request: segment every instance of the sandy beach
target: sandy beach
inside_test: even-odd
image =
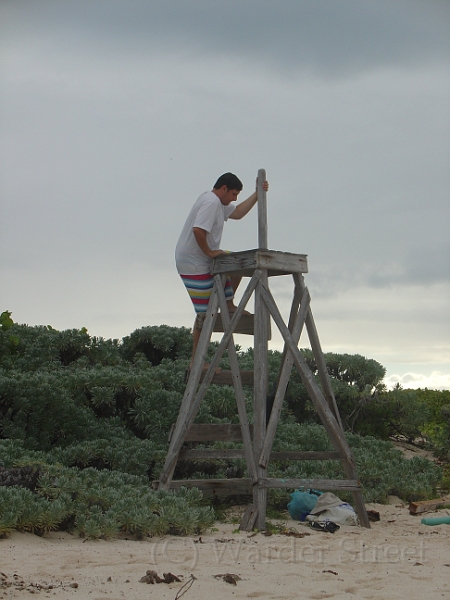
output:
[[[315,600],[327,598],[401,599],[450,598],[450,525],[427,526],[420,523],[422,516],[409,515],[408,506],[394,499],[394,503],[389,505],[372,504],[366,507],[380,512],[381,521],[373,523],[370,530],[357,527],[343,526],[334,534],[315,531],[292,520],[286,521],[286,527],[295,529],[302,537],[273,534],[237,532],[237,525],[217,523],[214,529],[196,537],[178,537],[148,538],[142,541],[123,539],[87,541],[64,532],[51,533],[43,537],[25,533],[14,533],[8,538],[0,540],[0,598],[8,599],[29,597],[30,593],[43,598],[89,600],[139,600],[149,598],[179,600],[237,598],[295,599],[300,598]],[[141,581],[148,571],[153,571],[162,579],[164,574],[170,573],[180,578],[179,582],[150,584]],[[424,516],[448,515],[450,510],[443,509]]]

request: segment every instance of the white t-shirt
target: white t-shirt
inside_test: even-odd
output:
[[[190,212],[183,228],[176,247],[175,256],[177,269],[180,274],[187,275],[194,275],[209,273],[211,260],[200,248],[195,238],[193,231],[194,226],[207,231],[207,242],[210,250],[219,250],[224,223],[235,209],[235,205],[224,206],[214,192],[210,191],[204,193],[198,198]]]

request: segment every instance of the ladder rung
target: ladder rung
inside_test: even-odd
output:
[[[200,449],[196,449],[182,450],[179,455],[179,460],[233,459],[244,458],[245,454],[243,449],[235,448],[214,449],[210,448],[204,448]],[[272,460],[282,461],[287,460],[341,460],[343,456],[342,453],[330,451],[325,452],[291,451],[285,452],[272,452],[270,458]]]
[[[243,314],[240,318],[235,329],[234,333],[246,334],[250,335],[254,335],[254,314],[247,315]],[[224,332],[224,329],[222,321],[221,314],[219,313],[216,319],[213,331],[216,332]]]
[[[245,495],[251,494],[253,488],[248,478],[237,478],[233,479],[199,479],[177,480],[172,480],[170,484],[170,489],[178,489],[181,487],[196,487],[204,492],[204,496],[222,496]],[[158,485],[158,481],[152,481],[152,488],[157,489]]]
[[[170,489],[177,489],[181,487],[196,487],[205,492],[205,495],[242,495],[250,494],[253,488],[248,478],[235,478],[233,479],[200,479],[172,480],[170,484]],[[256,486],[260,488],[296,489],[300,488],[326,490],[361,491],[361,486],[359,482],[355,480],[337,480],[315,479],[293,479],[263,478],[258,481]],[[158,482],[154,481],[151,485],[157,488]]]
[[[240,334],[254,335],[254,315],[252,314],[247,315],[243,314],[240,318],[233,333]],[[216,318],[215,324],[212,332],[224,332],[224,329],[220,312]],[[272,339],[271,338],[271,331],[270,322],[269,320],[268,331],[268,340]]]
[[[241,426],[237,424],[193,424],[188,430],[184,439],[185,442],[196,442],[235,441],[239,442],[242,441]],[[253,433],[253,425],[249,425],[251,436]]]
[[[338,480],[316,479],[291,479],[269,478],[263,478],[258,481],[258,487],[263,488],[278,488],[287,489],[312,488],[322,490],[337,490],[360,491],[362,487],[358,480]]]
[[[198,449],[182,450],[179,455],[179,460],[206,460],[229,459],[235,459],[244,458],[245,454],[243,449]]]
[[[212,379],[211,383],[219,385],[228,385],[232,386],[233,384],[232,372],[228,370],[220,370],[215,373]],[[240,374],[242,385],[246,385],[253,386],[254,380],[254,374],[253,370],[242,370]],[[203,381],[207,370],[203,369],[201,375],[200,381]]]
[[[334,451],[322,451],[324,452],[316,451],[275,451],[270,454],[270,461],[297,460],[342,460],[344,456],[342,453]]]

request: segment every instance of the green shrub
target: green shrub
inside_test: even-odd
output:
[[[435,494],[442,476],[441,469],[429,460],[420,458],[406,459],[402,452],[396,449],[392,442],[379,440],[372,437],[348,433],[347,438],[356,460],[358,477],[363,487],[363,497],[368,502],[386,502],[388,495],[394,494],[405,500],[416,500],[431,497]],[[314,424],[305,425],[297,424],[279,425],[273,450],[320,451],[327,451],[332,449],[329,439],[323,426]],[[270,463],[269,470],[271,476],[283,478],[317,478],[344,479],[344,474],[341,461],[287,461]],[[278,502],[287,500],[289,495],[278,492]],[[339,493],[350,500],[352,496]]]
[[[188,358],[191,352],[192,344],[190,331],[186,328],[178,328],[165,325],[160,326],[144,327],[137,330],[130,335],[124,338],[121,347],[121,354],[127,361],[132,361],[138,353],[143,354],[150,363],[154,366],[159,365],[164,358],[175,360],[181,358]]]
[[[41,533],[60,527],[90,538],[111,537],[122,531],[139,537],[169,533],[190,534],[211,526],[215,514],[196,489],[156,493],[149,484],[159,476],[167,452],[169,427],[176,421],[185,388],[185,372],[190,359],[192,337],[187,329],[163,326],[140,328],[121,341],[91,337],[85,329],[57,331],[49,326],[31,327],[14,323],[8,310],[0,315],[0,468],[38,473],[37,485],[25,486],[26,477],[10,486],[0,485],[0,536],[16,529]],[[384,439],[394,436],[415,441],[420,437],[443,457],[449,456],[450,392],[400,390],[386,392],[382,384],[385,369],[377,362],[358,355],[325,354],[341,416],[356,460],[366,500],[385,501],[387,494],[396,494],[405,499],[418,499],[432,495],[440,483],[441,469],[423,459],[406,460],[389,442],[373,438],[373,434]],[[331,444],[296,370],[292,372],[273,450],[332,450]],[[233,387],[210,385],[195,421],[206,423],[239,423]],[[340,461],[280,461],[270,463],[270,476],[286,478],[344,478]],[[177,478],[246,477],[245,459],[233,460],[179,462],[175,474]],[[281,353],[268,352],[269,384],[271,390],[280,373]],[[240,369],[253,369],[253,349],[237,352]],[[270,491],[272,507],[285,507],[290,496],[283,490]],[[253,418],[253,388],[243,388],[249,419]],[[312,352],[304,349],[305,360],[318,380],[318,370]],[[223,442],[212,445],[218,448],[238,448],[236,443]],[[210,343],[207,355],[210,360],[218,343]],[[227,353],[221,361],[222,368],[230,368]]]
[[[35,492],[18,486],[0,487],[0,535],[4,536],[14,529],[42,534],[48,531],[64,527],[82,536],[94,539],[112,537],[121,531],[132,534],[139,538],[150,535],[199,533],[214,523],[215,515],[210,507],[202,506],[202,494],[197,490],[181,490],[177,492],[161,492],[150,489],[146,477],[140,477],[117,471],[70,468],[43,462],[39,453],[36,457],[40,468],[40,475]],[[30,464],[34,453],[25,450],[21,456],[16,442],[14,450],[16,464],[25,458]],[[0,449],[0,459],[2,449],[13,450],[5,444]]]

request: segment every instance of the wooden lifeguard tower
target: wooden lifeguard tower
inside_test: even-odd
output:
[[[169,447],[164,466],[159,478],[158,489],[169,489],[183,486],[198,487],[207,493],[231,495],[253,493],[253,503],[249,505],[241,523],[241,529],[250,530],[255,526],[261,530],[265,529],[267,500],[267,489],[272,488],[312,488],[328,491],[346,490],[352,493],[355,508],[362,526],[369,528],[370,524],[363,500],[361,486],[358,480],[354,456],[346,440],[310,306],[310,296],[302,275],[307,272],[307,256],[268,250],[267,237],[267,208],[266,193],[262,186],[266,178],[265,170],[258,171],[257,187],[258,199],[258,249],[221,255],[213,260],[212,269],[215,281],[195,356],[176,423],[171,431]],[[272,447],[292,367],[296,368],[334,448],[331,452],[272,452]],[[173,480],[173,474],[178,460],[231,459],[245,457],[249,477],[245,479],[231,479]],[[240,425],[193,424],[210,383],[222,383],[234,386]],[[270,478],[267,474],[269,459],[276,460],[341,460],[346,479],[331,480]],[[270,337],[270,316],[278,328],[284,340],[284,351],[270,418],[266,413],[266,401],[268,393],[268,341]],[[288,325],[285,324],[269,288],[269,277],[291,275],[294,282],[294,292]],[[240,372],[233,333],[252,333],[254,337],[254,372]],[[225,278],[232,274],[251,278],[231,319],[227,309],[224,287]],[[319,372],[319,386],[297,345],[305,325]],[[183,449],[184,442],[242,441],[243,449]],[[242,384],[254,384],[254,424],[249,425]],[[223,331],[223,336],[205,373],[203,368],[206,354],[213,331]],[[231,370],[217,373],[216,368],[227,349]],[[243,312],[250,298],[255,294],[255,315],[248,318]]]

